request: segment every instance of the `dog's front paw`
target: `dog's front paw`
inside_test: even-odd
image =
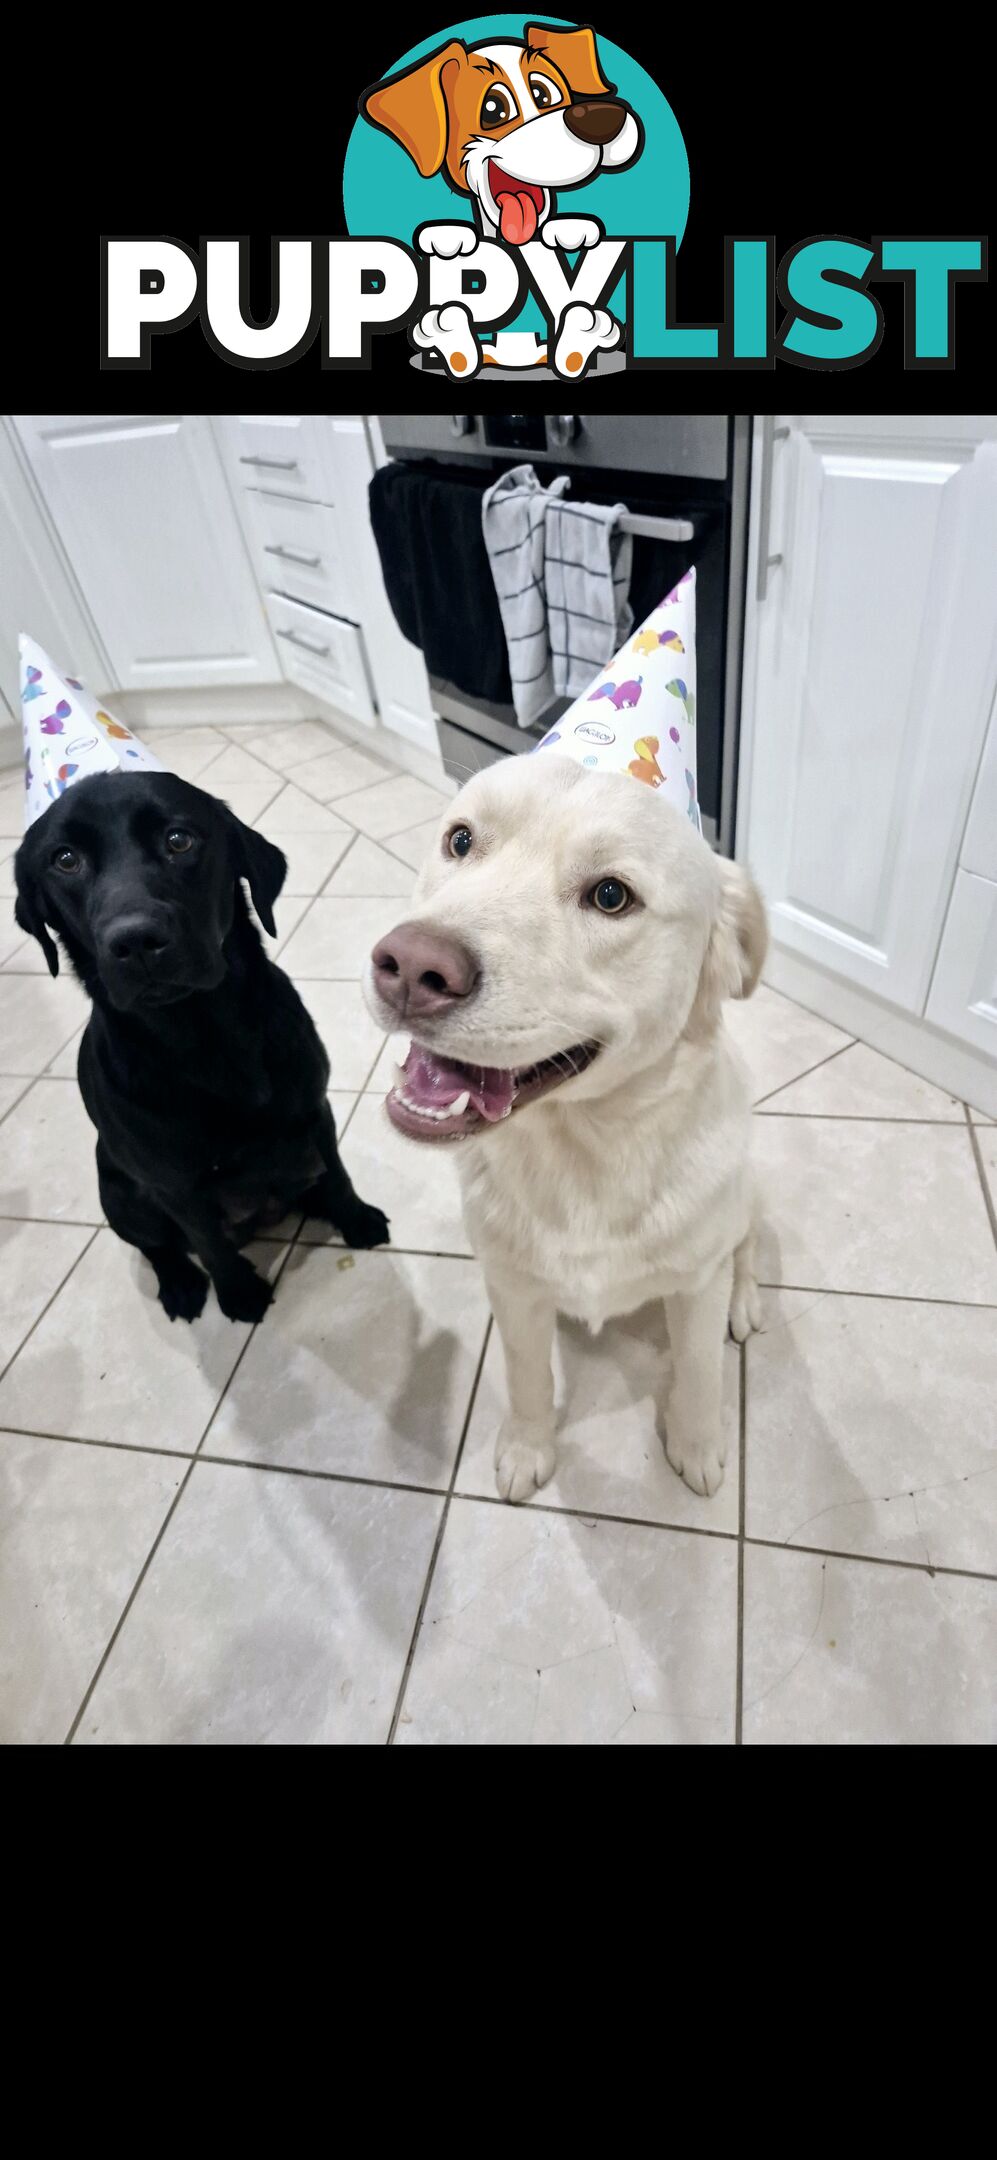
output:
[[[467,380],[476,373],[481,363],[481,347],[474,331],[469,310],[459,302],[453,301],[440,308],[430,308],[411,329],[411,341],[420,348],[437,351],[452,376]]]
[[[390,1242],[389,1220],[380,1209],[357,1199],[347,1212],[341,1211],[337,1225],[349,1246],[359,1249],[368,1249]]]
[[[757,1285],[753,1279],[745,1283],[735,1282],[731,1298],[729,1313],[729,1324],[731,1336],[738,1343],[746,1342],[752,1331],[757,1331],[761,1328],[762,1318],[761,1300]]]
[[[216,1293],[221,1311],[232,1321],[254,1324],[261,1320],[272,1302],[274,1293],[272,1285],[258,1273],[249,1261],[237,1257],[221,1280],[215,1279]]]
[[[693,1492],[706,1497],[713,1497],[723,1482],[725,1458],[721,1443],[684,1438],[679,1430],[668,1434],[665,1452],[671,1466]]]
[[[178,1258],[168,1275],[159,1274],[159,1300],[170,1321],[182,1319],[190,1323],[199,1317],[204,1308],[208,1287],[208,1279],[191,1260]]]
[[[475,228],[469,223],[454,223],[445,224],[427,224],[418,230],[415,237],[415,245],[420,252],[451,260],[459,255],[473,253],[478,243],[478,236]]]
[[[554,368],[564,378],[579,380],[599,350],[613,348],[620,342],[620,324],[604,309],[591,307],[587,303],[575,302],[566,308],[559,327],[554,354]]]
[[[555,1469],[556,1459],[553,1441],[545,1428],[527,1425],[513,1418],[506,1418],[500,1428],[495,1451],[496,1484],[501,1498],[513,1502],[525,1500],[548,1481]]]
[[[579,216],[550,218],[542,227],[540,238],[545,245],[553,249],[560,248],[568,252],[589,248],[597,244],[604,236],[604,230],[598,220]]]

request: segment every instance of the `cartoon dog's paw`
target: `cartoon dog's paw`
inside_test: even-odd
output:
[[[530,1426],[510,1417],[503,1421],[496,1444],[495,1463],[497,1489],[501,1498],[511,1502],[522,1502],[548,1481],[555,1468],[556,1460],[554,1443],[544,1428]]]
[[[560,248],[568,252],[589,248],[597,244],[604,236],[604,230],[599,221],[591,218],[579,217],[556,217],[547,221],[542,228],[540,236],[543,244],[552,249]]]
[[[412,341],[421,348],[438,350],[451,376],[463,380],[470,379],[477,371],[481,362],[481,350],[471,322],[469,311],[458,302],[449,302],[441,308],[428,310],[411,331]]]
[[[415,237],[415,246],[422,253],[452,260],[459,255],[473,253],[478,243],[478,234],[471,224],[457,222],[448,224],[427,224],[418,230]]]
[[[620,326],[606,310],[594,308],[585,303],[575,302],[567,307],[561,321],[554,353],[554,369],[565,378],[576,380],[583,375],[597,351],[617,346],[620,338]]]
[[[190,1259],[178,1257],[167,1275],[159,1274],[159,1301],[171,1322],[178,1319],[192,1322],[199,1317],[204,1307],[208,1288],[208,1278]]]
[[[718,1490],[724,1477],[725,1457],[720,1441],[685,1438],[679,1430],[669,1431],[665,1451],[670,1465],[692,1491],[706,1497],[712,1497]]]

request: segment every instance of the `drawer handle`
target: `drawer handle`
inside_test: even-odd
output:
[[[244,454],[240,456],[240,462],[248,465],[283,471],[295,471],[299,469],[297,460],[271,457],[259,454]]]
[[[304,567],[313,568],[320,567],[322,559],[318,554],[313,555],[298,551],[280,544],[264,544],[264,551],[276,557]]]
[[[318,645],[300,633],[290,629],[278,629],[277,634],[286,640],[303,648],[314,655],[320,657],[325,657],[329,655],[330,649],[329,645]]]

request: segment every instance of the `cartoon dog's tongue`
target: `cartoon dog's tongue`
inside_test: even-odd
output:
[[[532,239],[537,231],[540,211],[543,203],[543,192],[540,188],[507,175],[493,160],[489,173],[491,190],[499,215],[500,235],[507,244],[520,246]]]
[[[497,1122],[506,1116],[511,1106],[514,1092],[514,1075],[512,1071],[455,1062],[435,1055],[414,1043],[404,1064],[405,1094],[413,1106],[429,1111],[442,1111],[460,1101],[462,1110],[469,1101],[487,1122]]]

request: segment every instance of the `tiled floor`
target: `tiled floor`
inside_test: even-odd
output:
[[[557,1347],[562,1429],[556,1478],[528,1508],[497,1503],[490,1459],[504,1380],[479,1273],[466,1245],[451,1158],[401,1142],[382,1116],[392,1052],[363,1008],[357,976],[371,941],[403,911],[441,797],[308,722],[277,729],[202,729],[156,739],[161,754],[280,841],[291,867],[278,912],[279,950],[326,1038],[344,1154],[360,1188],[392,1213],[393,1248],[351,1255],[317,1223],[256,1249],[280,1287],[260,1329],[227,1324],[212,1299],[194,1330],[166,1322],[144,1266],[101,1225],[90,1130],[73,1078],[85,1001],[71,979],[40,973],[41,953],[0,916],[0,1738],[8,1742],[153,1743],[983,1743],[997,1738],[997,1126],[766,988],[730,1016],[757,1078],[757,1149],[767,1196],[762,1334],[725,1352],[730,1468],[713,1502],[694,1497],[668,1468],[655,1427],[663,1364],[663,1317],[652,1308],[609,1327],[598,1341],[565,1323]],[[20,831],[20,784],[0,779],[0,893]]]

